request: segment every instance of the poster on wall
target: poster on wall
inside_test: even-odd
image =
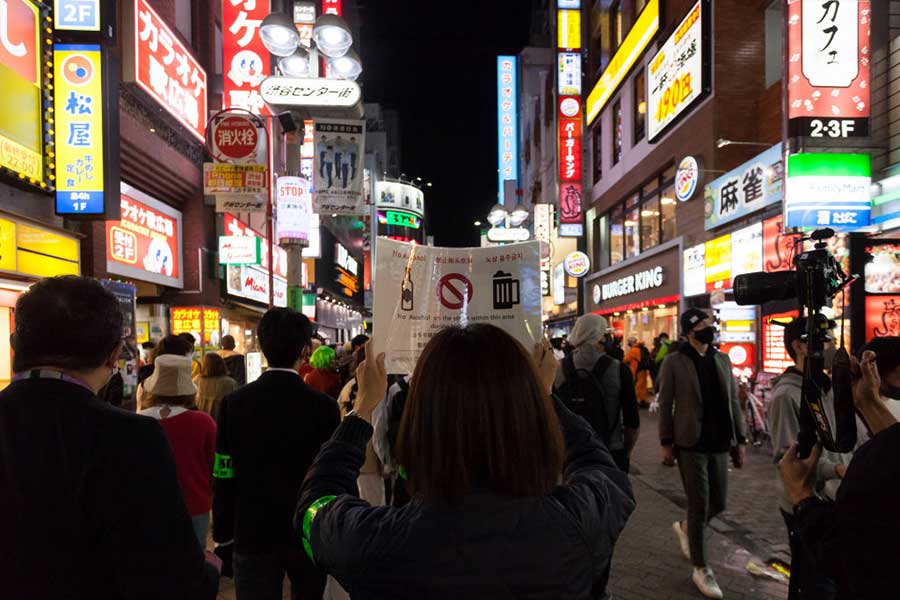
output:
[[[864,136],[869,134],[870,98],[870,67],[871,55],[870,32],[873,18],[870,0],[842,0],[836,1],[788,0],[788,43],[789,47],[788,96],[791,136],[840,139]]]
[[[363,189],[363,164],[365,144],[365,121],[349,120],[316,120],[314,124],[314,136],[315,142],[313,212],[323,215],[362,215],[366,213]]]
[[[503,328],[527,348],[531,348],[542,337],[542,300],[539,272],[540,249],[537,241],[486,248],[440,248],[408,244],[381,239],[376,248],[376,272],[380,274],[374,283],[375,353],[387,352],[387,371],[394,373],[411,373],[421,352],[435,334],[447,326],[486,323]]]
[[[109,273],[182,289],[184,278],[181,267],[182,253],[182,213],[123,182],[120,185],[120,201],[121,217],[119,221],[106,221],[107,269]]]
[[[691,9],[650,62],[647,79],[648,99],[648,140],[653,142],[682,115],[687,113],[696,102],[709,93],[709,47],[704,42],[704,29],[709,9],[708,0],[700,0]]]

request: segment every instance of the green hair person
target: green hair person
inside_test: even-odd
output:
[[[335,351],[328,346],[321,346],[312,353],[309,363],[313,369],[327,370],[332,368],[336,355]]]

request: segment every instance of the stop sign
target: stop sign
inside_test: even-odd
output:
[[[234,114],[227,114],[211,122],[212,134],[210,142],[211,152],[216,161],[223,162],[241,161],[255,156],[259,140],[258,125],[250,115]]]

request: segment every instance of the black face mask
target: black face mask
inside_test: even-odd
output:
[[[900,386],[894,386],[884,383],[882,383],[880,391],[882,395],[895,400],[900,400]]]
[[[710,344],[713,342],[715,335],[715,329],[710,326],[693,333],[694,337],[699,343],[704,344]]]

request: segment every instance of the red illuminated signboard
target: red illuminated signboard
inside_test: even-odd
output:
[[[764,316],[762,320],[762,371],[769,373],[781,373],[789,367],[795,365],[784,346],[784,327],[770,322],[771,319],[783,323],[788,323],[799,316],[798,310],[789,312]]]
[[[204,70],[178,38],[153,9],[146,0],[134,0],[134,81],[200,140],[204,142],[207,114],[207,77]]]
[[[322,4],[322,8],[323,14],[333,14],[338,16],[342,16],[342,0],[323,0]]]
[[[866,296],[866,339],[869,340],[875,337],[900,336],[900,295]]]
[[[568,98],[563,100],[561,104],[559,117],[560,181],[581,181],[582,163],[581,159],[582,149],[582,122],[580,104],[575,98]],[[562,103],[567,103],[566,107],[569,114],[574,114],[574,117],[569,117],[563,111]],[[568,103],[569,99],[575,102]]]
[[[269,54],[258,33],[261,22],[270,13],[270,2],[263,0],[223,0],[222,8],[223,34],[223,83],[225,108],[242,108],[253,113],[267,115],[271,113],[259,94],[259,85],[270,73]]]
[[[794,234],[783,234],[783,214],[763,221],[763,246],[764,250],[763,259],[765,272],[785,271],[793,268],[793,261],[795,254],[795,243],[801,236]]]
[[[183,333],[191,333],[195,338],[200,340],[203,346],[217,345],[219,340],[220,320],[220,309],[198,306],[192,307],[175,307],[171,309],[171,331],[174,336]]]
[[[179,219],[168,212],[178,214],[174,209],[163,210],[161,203],[137,200],[137,193],[123,190],[120,199],[121,219],[117,221],[106,221],[107,259],[109,272],[157,283],[179,287],[181,281],[179,242]]]
[[[559,236],[564,237],[579,237],[583,235],[582,210],[582,162],[581,158],[583,119],[581,99],[578,95],[560,95],[559,102],[558,134],[559,190],[559,207],[560,221]],[[557,35],[558,59],[566,68],[561,72],[557,68],[558,86],[562,89],[569,89],[567,83],[574,81],[580,82],[582,70],[580,53],[581,39],[581,27],[580,12],[576,10],[564,10],[565,2],[559,2],[557,14],[560,25]]]

